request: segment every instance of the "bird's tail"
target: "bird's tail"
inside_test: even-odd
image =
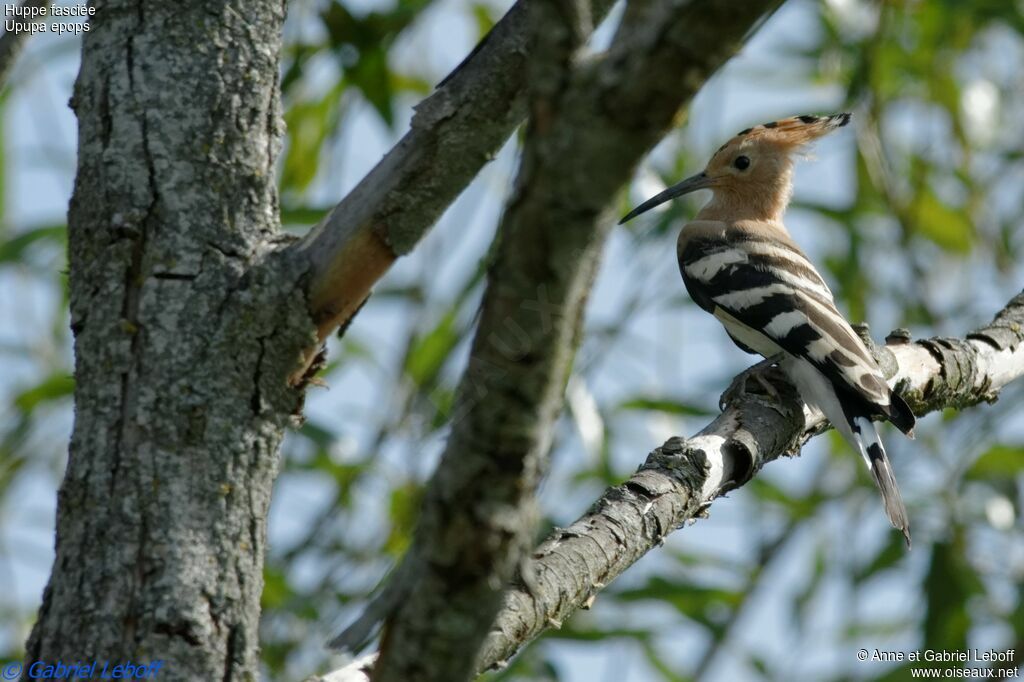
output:
[[[892,525],[903,533],[909,550],[911,543],[908,516],[891,466],[874,423],[866,417],[856,417],[850,420],[857,446],[865,460],[883,499],[886,513]]]

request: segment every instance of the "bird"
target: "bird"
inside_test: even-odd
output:
[[[838,309],[829,286],[786,229],[782,218],[792,195],[794,158],[810,143],[850,123],[850,112],[824,116],[802,115],[764,123],[739,132],[716,151],[702,171],[670,187],[636,207],[620,220],[620,225],[671,199],[706,188],[713,196],[678,234],[677,255],[683,283],[696,304],[719,320],[734,343],[749,354],[760,354],[783,371],[807,405],[819,409],[849,444],[862,455],[879,490],[889,520],[910,545],[910,523],[894,473],[874,420],[886,420],[912,439],[916,418],[906,402],[890,389],[876,360]]]

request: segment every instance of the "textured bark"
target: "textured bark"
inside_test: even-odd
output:
[[[533,25],[543,28],[530,45],[529,83],[530,121],[521,168],[500,229],[470,360],[457,394],[448,446],[428,488],[414,544],[381,601],[390,614],[374,674],[377,681],[466,679],[474,673],[474,656],[500,605],[503,587],[512,576],[533,528],[532,497],[545,461],[577,340],[582,313],[610,224],[609,203],[641,157],[669,129],[680,106],[691,98],[711,74],[738,49],[752,26],[779,2],[745,2],[741,9],[725,1],[692,2],[682,6],[657,4],[661,11],[632,13],[621,31],[630,37],[601,59],[576,65],[572,49],[587,34],[585,5],[571,2],[532,5]]]
[[[354,315],[371,288],[397,258],[409,252],[486,163],[490,161],[527,114],[526,99],[528,42],[542,28],[529,21],[525,0],[519,0],[460,66],[444,79],[433,94],[418,105],[408,133],[295,249],[310,265],[309,293],[311,310],[322,338]],[[614,0],[589,0],[584,3],[593,21],[582,25],[587,32],[606,15]]]
[[[783,455],[797,452],[803,443],[826,428],[822,414],[810,411],[800,402],[793,389],[773,375],[780,399],[749,393],[729,400],[722,414],[690,440],[674,438],[652,452],[636,475],[605,493],[586,514],[568,528],[558,530],[537,548],[515,585],[507,592],[502,610],[481,652],[478,668],[500,667],[521,647],[549,627],[558,625],[580,608],[587,608],[600,590],[649,551],[663,543],[666,535],[706,515],[712,500],[748,481],[763,465]],[[962,338],[938,338],[909,343],[896,335],[878,353],[889,367],[890,381],[918,415],[951,407],[961,408],[995,400],[1001,388],[1024,375],[1024,292],[1012,299],[991,324]]]
[[[58,497],[56,558],[38,619],[27,646],[27,660],[164,660],[161,680],[251,680],[257,677],[257,634],[267,511],[281,434],[302,398],[285,380],[315,332],[290,260],[267,258],[279,248],[274,164],[282,131],[277,83],[284,4],[281,0],[146,2],[100,1],[83,44],[82,64],[72,103],[79,120],[78,172],[69,214],[71,315],[75,341],[75,420],[66,475]]]

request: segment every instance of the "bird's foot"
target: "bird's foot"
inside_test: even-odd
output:
[[[748,368],[735,377],[731,384],[723,393],[720,398],[719,405],[720,410],[724,410],[727,405],[744,397],[748,394],[759,394],[766,395],[773,399],[779,399],[779,392],[767,377],[770,373],[778,371],[777,364],[782,360],[782,355],[780,354],[766,359]],[[748,384],[752,380],[756,385],[752,391]]]

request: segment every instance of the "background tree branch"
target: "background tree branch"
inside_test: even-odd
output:
[[[500,606],[502,587],[511,577],[533,526],[531,508],[534,488],[544,464],[573,355],[585,301],[609,227],[608,201],[629,178],[635,165],[671,125],[678,110],[742,44],[750,29],[780,3],[769,0],[737,7],[721,1],[696,2],[645,13],[642,25],[623,24],[629,41],[620,41],[602,58],[569,71],[570,45],[580,42],[583,12],[537,4],[537,25],[546,28],[535,44],[537,60],[531,67],[531,118],[521,169],[499,233],[498,246],[468,367],[459,388],[448,447],[429,487],[414,544],[378,603],[393,608],[374,675],[376,679],[463,680],[473,672],[472,656]],[[346,634],[333,643],[348,648],[359,645]],[[357,633],[366,634],[366,621],[359,621]]]
[[[502,224],[471,356],[455,402],[452,432],[442,460],[427,489],[414,544],[398,573],[403,597],[389,617],[374,673],[374,680],[463,680],[474,674],[472,653],[479,647],[501,602],[501,588],[513,574],[515,564],[528,548],[533,518],[532,493],[539,481],[579,332],[584,303],[597,268],[605,230],[594,230],[593,218],[565,223],[556,235],[544,217],[559,183],[546,172],[551,164],[551,143],[563,132],[553,124],[561,106],[559,95],[570,83],[572,60],[587,22],[578,2],[533,3],[528,11],[537,30],[529,45],[528,82],[530,118],[520,172]]]
[[[526,115],[527,58],[529,38],[544,29],[531,23],[523,1],[517,2],[467,58],[439,84],[436,91],[417,106],[410,130],[349,194],[293,250],[309,262],[308,291],[310,310],[322,340],[338,325],[352,317],[373,286],[397,258],[409,252],[486,163],[490,161]],[[583,5],[592,19],[580,25],[588,34],[614,4],[613,0],[590,0]]]

